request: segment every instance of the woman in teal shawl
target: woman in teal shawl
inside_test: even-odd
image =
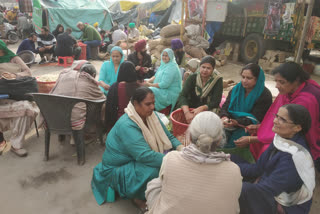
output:
[[[124,55],[122,49],[118,46],[116,46],[111,49],[111,57],[110,61],[107,61],[103,63],[100,70],[99,79],[99,85],[101,89],[104,93],[107,96],[110,86],[117,81],[118,73],[120,66],[124,60]]]
[[[171,111],[175,107],[179,94],[182,88],[182,79],[181,75],[180,70],[175,60],[174,52],[168,48],[162,52],[161,57],[161,64],[154,77],[149,80],[147,84],[153,92],[156,100],[155,105],[155,109],[158,111],[162,110],[171,105]]]
[[[250,152],[248,147],[242,147],[241,145],[237,145],[237,139],[248,134],[246,131],[246,127],[250,125],[259,123],[262,119],[272,103],[272,96],[270,91],[265,86],[265,78],[263,70],[261,69],[259,65],[251,63],[244,67],[241,72],[242,80],[230,91],[225,103],[222,107],[220,114],[220,116],[224,125],[227,138],[227,143],[224,150],[226,152],[235,153],[247,160],[252,161],[254,160]]]

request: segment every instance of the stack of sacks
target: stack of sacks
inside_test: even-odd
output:
[[[171,48],[171,40],[179,38],[180,40],[180,25],[174,24],[170,24],[172,25],[168,25],[161,29],[160,33],[161,39],[149,40],[148,44],[149,46],[149,50],[152,56],[159,60],[161,58],[161,54],[164,49],[167,48]],[[183,37],[183,41],[184,45],[187,45],[189,40],[187,36],[185,34]]]
[[[208,54],[203,50],[209,48],[209,42],[201,36],[201,32],[202,32],[200,25],[190,25],[186,27],[186,34],[189,39],[188,45],[185,46],[185,49],[186,53],[195,58],[201,59]]]

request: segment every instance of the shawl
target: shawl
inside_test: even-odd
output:
[[[211,76],[208,80],[204,86],[203,86],[200,74],[200,72],[197,73],[196,81],[196,85],[195,90],[197,96],[201,96],[200,97],[201,100],[206,97],[210,92],[219,79],[223,77],[220,76],[220,74],[215,68]]]
[[[317,141],[319,141],[319,135],[320,131],[319,129],[320,125],[319,118],[319,106],[320,88],[319,84],[312,80],[309,80],[304,83],[302,83],[298,89],[291,95],[287,94],[283,95],[279,94],[274,102],[270,107],[265,116],[258,130],[257,135],[259,143],[250,144],[250,150],[256,160],[260,157],[260,156],[268,147],[272,143],[274,136],[274,132],[272,132],[273,122],[273,115],[277,113],[280,107],[286,104],[292,103],[301,105],[307,108],[311,116],[312,120],[311,128],[310,129],[306,136],[307,141],[310,146],[310,150],[313,157],[315,159],[320,156],[320,149],[317,145]],[[313,91],[306,91],[302,89],[309,86],[310,86],[316,89]],[[318,94],[318,99],[316,95],[316,94]],[[316,146],[318,148],[315,150]]]
[[[35,117],[39,112],[39,110],[36,104],[37,103],[26,101],[16,101],[9,99],[1,99],[0,102],[0,119],[5,118],[11,118],[27,116],[31,117]]]
[[[147,122],[148,128],[145,124],[139,115],[136,111],[132,103],[130,101],[125,111],[131,120],[135,122],[141,129],[144,137],[146,141],[149,145],[151,149],[157,152],[163,153],[164,151],[169,150],[173,147],[172,146],[171,142],[164,131],[158,118],[154,112],[153,112],[151,116],[147,117]]]
[[[178,64],[176,62],[174,52],[169,48],[165,48],[167,49],[164,49],[161,55],[161,60],[160,67],[159,67],[157,72],[162,71],[173,70],[173,68],[175,68],[179,70],[180,72]],[[166,64],[164,61],[163,63],[162,56],[164,52],[167,52],[168,55],[170,60]],[[155,80],[156,82],[156,79]]]
[[[112,58],[110,58],[110,61],[106,61],[102,66],[100,70],[99,79],[99,81],[102,81],[111,86],[111,85],[117,81],[120,66],[124,61],[124,55],[122,49],[118,46],[116,46],[111,49],[111,55],[113,51],[119,51],[122,55],[122,57],[119,65],[117,71],[115,71],[114,64],[112,60]],[[107,95],[108,92],[106,91],[101,87],[100,87],[105,94]]]
[[[203,164],[215,164],[220,163],[223,161],[230,161],[230,154],[226,154],[223,152],[218,152],[204,153],[199,150],[195,144],[192,143],[188,146],[183,148],[181,154],[181,156],[185,159],[196,163]]]
[[[280,204],[284,206],[290,206],[303,203],[311,199],[313,194],[313,191],[315,187],[315,172],[312,158],[310,154],[304,147],[299,144],[287,139],[285,139],[276,134],[273,141],[274,146],[280,151],[290,153],[292,156],[293,161],[299,175],[303,182],[302,186],[297,192],[289,193],[283,192],[279,195],[274,198]]]
[[[8,49],[6,44],[1,40],[0,41],[0,49],[4,51],[5,55],[0,57],[0,63],[3,63],[10,62],[11,59],[17,55],[15,54],[9,49]]]

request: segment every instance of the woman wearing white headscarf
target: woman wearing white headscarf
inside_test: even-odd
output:
[[[239,167],[230,160],[230,155],[222,152],[216,152],[216,147],[221,147],[223,136],[223,126],[221,121],[215,113],[207,111],[198,114],[192,121],[189,128],[190,138],[192,143],[180,152],[173,151],[169,153],[164,157],[158,178],[155,179],[148,183],[146,193],[147,204],[149,209],[149,214],[161,213],[188,214],[200,213],[203,214],[209,213],[234,214],[239,212],[239,206],[238,199],[240,195],[242,183],[242,179]]]

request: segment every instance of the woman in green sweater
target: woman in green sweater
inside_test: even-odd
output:
[[[188,123],[190,123],[195,116],[199,113],[203,111],[216,111],[219,106],[222,97],[223,85],[223,80],[220,74],[215,68],[215,59],[211,56],[207,56],[202,59],[200,63],[200,67],[199,71],[189,76],[185,82],[181,93],[178,99],[178,107],[181,107]],[[190,111],[189,107],[194,109]]]

